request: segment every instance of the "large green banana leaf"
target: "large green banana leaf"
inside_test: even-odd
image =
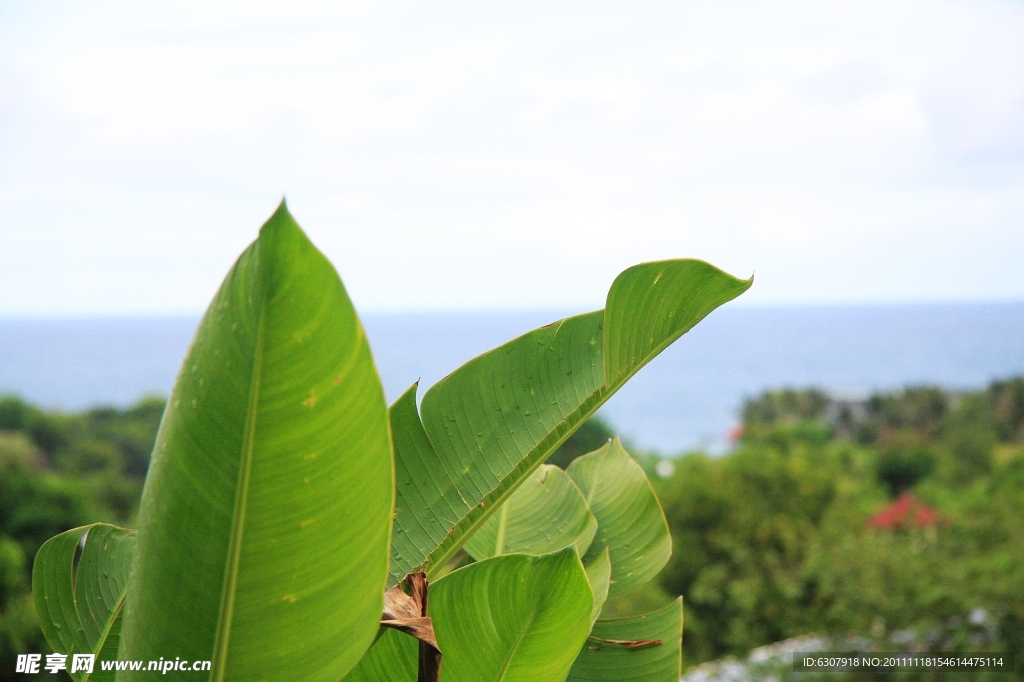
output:
[[[679,682],[681,670],[682,604],[680,598],[650,614],[626,618],[597,621],[571,669],[567,682]]]
[[[582,557],[586,552],[597,530],[597,520],[591,512],[579,489],[569,476],[557,466],[543,464],[518,488],[466,543],[465,548],[472,557],[478,560],[508,553],[547,554],[573,544]]]
[[[80,670],[72,673],[71,658],[66,662],[69,673],[76,682],[104,682],[113,680],[115,673],[102,671],[98,660],[117,660],[122,610],[135,547],[135,532],[104,524],[94,524],[67,531],[48,540],[37,553],[33,569],[33,597],[43,633],[53,650],[64,654],[91,653],[96,655],[92,675]],[[74,557],[84,534],[85,543],[76,566]]]
[[[667,522],[657,497],[643,469],[623,448],[616,437],[600,449],[574,460],[566,471],[582,492],[588,505],[598,520],[598,530],[585,561],[590,562],[605,546],[609,549],[611,564],[610,596],[616,596],[638,587],[651,579],[664,567],[671,555],[671,538]]]
[[[609,550],[606,545],[596,556],[592,556],[584,566],[593,592],[594,602],[591,617],[591,623],[597,620],[605,602],[608,596],[611,574],[611,564]]]
[[[120,657],[145,661],[165,657],[212,661],[211,681],[294,680],[336,682],[352,669],[372,642],[380,620],[393,509],[393,462],[385,399],[364,332],[336,271],[300,230],[282,203],[229,273],[205,315],[180,372],[160,428],[142,498],[136,559],[126,599]],[[146,672],[119,676],[149,679]]]
[[[556,553],[539,556],[512,554],[487,559],[455,571],[431,585],[429,609],[443,658],[440,678],[446,682],[508,682],[564,679],[589,632],[592,596],[584,569],[574,548],[569,547]]]
[[[592,624],[593,598],[587,575],[574,548],[568,547],[558,552],[542,555],[507,554],[475,563],[450,573],[429,587],[429,612],[442,654],[441,682],[505,682],[565,679]],[[414,638],[393,630],[386,630],[347,678],[345,682],[412,682],[417,679],[418,642]]]
[[[426,392],[417,415],[414,386],[391,409],[398,479],[394,544],[392,548],[390,584],[397,583],[407,572],[426,564],[429,577],[436,575],[498,506],[588,417],[648,361],[720,305],[740,295],[753,280],[739,280],[700,260],[678,260],[640,264],[621,273],[610,289],[605,310],[568,318],[528,333],[465,364]]]
[[[378,639],[350,673],[345,678],[345,682],[418,682],[418,668],[419,644],[417,639],[405,633],[392,629],[385,629]]]

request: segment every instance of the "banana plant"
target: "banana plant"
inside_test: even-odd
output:
[[[650,614],[623,620],[599,619],[606,596],[627,593],[652,579],[669,560],[671,543],[668,526],[660,504],[642,468],[615,438],[600,449],[576,459],[565,471],[546,464],[523,483],[465,545],[468,553],[478,561],[439,579],[431,588],[432,604],[430,611],[437,642],[444,655],[444,679],[484,681],[522,679],[628,680],[675,681],[680,677],[682,612],[679,599]],[[391,679],[409,682],[430,679],[417,674],[415,647],[396,638],[378,641],[347,680],[353,682]],[[529,558],[537,562],[561,563],[561,573],[545,580],[525,579],[520,575]],[[558,641],[560,659],[548,651],[541,655],[530,647],[537,639]],[[559,637],[551,638],[552,627],[543,616],[553,608],[567,621],[558,626]],[[570,584],[575,586],[575,601],[564,601]],[[517,675],[515,666],[532,671],[531,675]],[[506,663],[507,669],[488,663],[489,658]],[[381,671],[405,671],[390,679]],[[525,610],[529,617],[515,616]]]
[[[418,407],[415,385],[388,408],[365,334],[337,272],[300,229],[282,203],[227,275],[198,327],[163,416],[142,496],[137,532],[98,524],[65,532],[45,543],[33,568],[33,593],[46,641],[60,654],[91,653],[103,660],[210,661],[206,676],[174,667],[169,679],[318,681],[423,679],[440,671],[441,680],[608,679],[612,671],[650,671],[650,680],[678,668],[681,610],[678,602],[636,622],[600,620],[603,599],[640,585],[660,569],[671,552],[663,517],[642,471],[616,441],[562,471],[542,464],[555,448],[643,365],[718,306],[751,286],[699,260],[645,263],[624,271],[612,285],[605,310],[571,317],[527,334],[469,362],[427,391]],[[97,664],[92,672],[72,671],[75,681],[146,679],[153,672],[107,669]],[[463,547],[477,561],[445,575],[451,561]],[[433,643],[434,663],[424,665],[424,645],[406,632]],[[405,595],[400,584],[420,586]]]

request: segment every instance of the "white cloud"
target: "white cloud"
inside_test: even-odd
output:
[[[126,3],[24,3],[0,8],[0,276],[0,314],[169,312],[198,311],[283,192],[297,217],[338,266],[359,305],[376,309],[597,306],[615,273],[640,259],[697,255],[742,275],[758,272],[752,303],[1023,298],[1024,208],[1024,46],[1024,9],[1015,3],[988,2],[577,3],[441,4],[391,3],[179,3],[165,8]]]

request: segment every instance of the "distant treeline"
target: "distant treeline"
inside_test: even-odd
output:
[[[674,474],[661,479],[655,473],[659,459],[636,453],[653,478],[674,535],[674,555],[656,585],[610,603],[610,611],[626,613],[649,607],[671,595],[684,595],[686,666],[807,633],[866,638],[890,649],[1011,650],[1024,662],[1024,424],[1024,378],[1014,378],[975,392],[950,392],[931,386],[874,395],[863,401],[837,399],[820,390],[776,391],[746,402],[734,449],[718,458],[695,452],[674,460]],[[64,530],[99,520],[132,527],[145,474],[165,402],[150,397],[127,409],[100,408],[73,414],[43,411],[15,397],[0,397],[0,681],[14,680],[14,654],[46,651],[30,601],[30,568],[35,552],[46,539]],[[570,438],[549,460],[562,466],[603,444],[613,433],[608,424],[593,418]]]
[[[820,390],[770,392],[744,404],[742,429],[732,451],[716,459],[696,452],[677,459],[673,476],[656,482],[674,537],[674,554],[660,581],[665,593],[684,596],[686,665],[743,653],[755,647],[808,633],[850,638],[892,651],[1012,651],[1024,662],[1024,378],[1013,378],[977,392],[949,392],[933,386],[873,395],[863,401],[837,400]]]
[[[128,410],[101,408],[74,415],[43,411],[15,397],[0,397],[0,681],[17,679],[14,662],[16,653],[49,651],[38,627],[30,593],[30,569],[35,553],[45,540],[70,528],[98,521],[130,526],[135,515],[147,466],[165,403],[161,398],[147,398]]]

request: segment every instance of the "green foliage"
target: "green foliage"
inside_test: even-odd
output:
[[[141,503],[137,552],[126,600],[121,657],[151,661],[171,652],[187,660],[212,660],[212,680],[286,679],[337,680],[350,670],[373,641],[380,617],[393,505],[393,468],[384,394],[362,329],[336,271],[300,230],[282,205],[233,267],[200,324],[172,395],[158,436]]]
[[[611,571],[608,596],[617,596],[639,587],[656,576],[671,556],[671,540],[663,512],[644,470],[628,455],[617,438],[598,450],[575,460],[566,471],[582,492],[587,504],[598,521],[597,533],[584,559],[588,563],[595,560],[606,547],[609,552]]]
[[[0,430],[11,431],[19,431],[27,429],[32,416],[39,412],[30,407],[27,403],[16,397],[12,396],[0,397]]]
[[[926,477],[934,470],[936,463],[936,456],[932,448],[913,431],[904,429],[890,435],[880,448],[876,462],[876,475],[879,481],[887,487],[891,496],[895,497]]]
[[[937,387],[923,386],[908,388],[897,394],[874,394],[867,402],[867,418],[860,426],[859,437],[862,442],[877,442],[885,433],[900,429],[911,429],[927,438],[934,438],[941,432],[943,420],[949,411],[950,397]]]
[[[987,397],[993,412],[993,420],[996,426],[1000,440],[1008,442],[1024,442],[1024,377],[1018,377],[1008,381],[992,383],[987,392]]]
[[[6,605],[14,600],[18,596],[23,593],[28,585],[25,576],[26,557],[19,543],[7,536],[0,536],[0,605]]]
[[[546,461],[565,470],[575,459],[598,449],[612,439],[615,435],[610,426],[600,416],[592,416],[567,438]]]
[[[436,582],[430,590],[430,611],[443,655],[443,679],[452,681],[511,682],[540,679],[563,680],[590,632],[590,617],[593,599],[586,573],[575,550],[571,547],[555,553],[538,556],[512,554],[481,561],[454,572]]]
[[[718,306],[738,296],[751,285],[700,261],[683,260],[646,263],[630,268],[617,277],[609,291],[605,310],[567,318],[526,334],[468,362],[426,391],[417,416],[413,386],[392,410],[392,431],[408,434],[395,438],[397,489],[394,548],[391,565],[391,584],[418,567],[425,567],[429,576],[436,576],[487,518],[561,443],[646,363]],[[412,482],[431,479],[435,481],[426,491]],[[429,509],[430,525],[419,520]]]
[[[598,527],[598,522],[579,488],[563,470],[555,466],[546,464],[538,468],[480,528],[469,540],[465,547],[468,553],[477,560],[510,553],[545,554],[573,545],[582,557],[590,546]]]
[[[378,639],[362,658],[354,669],[344,678],[345,682],[382,682],[386,679],[390,682],[417,682],[418,674],[418,640],[397,630],[382,628]]]
[[[0,680],[7,682],[23,678],[15,673],[15,663],[17,655],[28,652],[41,652],[46,650],[46,644],[38,624],[31,593],[24,592],[5,604],[0,614],[0,666]]]
[[[0,535],[0,667],[0,680],[7,680],[14,671],[13,662],[17,654],[25,652],[27,647],[40,642],[41,638],[31,605],[31,596],[28,592],[27,563],[25,554],[20,543],[6,535]]]
[[[109,475],[103,472],[80,476],[64,475],[44,467],[45,457],[23,433],[0,432],[0,533],[18,541],[28,557],[34,556],[39,547],[51,536],[95,518],[113,521],[124,521],[136,495],[139,487],[115,474]]]
[[[742,409],[743,425],[752,426],[782,422],[795,422],[820,419],[824,416],[829,400],[824,392],[814,389],[799,391],[787,389],[766,393],[756,400],[746,400]]]
[[[576,680],[677,679],[682,611],[665,593],[685,596],[688,665],[810,632],[872,639],[880,647],[955,651],[1010,650],[1024,656],[1024,563],[1024,378],[998,382],[978,394],[951,394],[929,386],[841,402],[817,391],[778,391],[744,404],[744,432],[734,451],[717,459],[694,453],[677,461],[675,475],[656,484],[664,515],[644,471],[592,413],[641,366],[713,309],[750,286],[698,261],[653,262],[625,271],[612,286],[605,309],[539,328],[474,360],[428,390],[418,408],[414,386],[387,411],[361,328],[336,275],[281,208],[233,269],[206,316],[170,402],[150,468],[149,457],[165,403],[151,398],[128,410],[96,409],[80,415],[43,412],[16,398],[0,398],[0,655],[43,650],[27,588],[27,567],[35,555],[35,601],[50,645],[61,651],[99,650],[123,659],[178,655],[215,660],[214,678],[416,680],[419,644],[406,633],[378,630],[383,588],[420,566],[433,576],[428,611],[445,654],[442,680],[565,678]],[[924,527],[872,528],[867,519],[907,490],[937,510],[939,522]],[[93,521],[129,523],[148,467],[139,535]]]
[[[741,656],[753,648],[808,633],[867,639],[888,650],[977,651],[1013,651],[1024,656],[1024,620],[1019,596],[1024,590],[1019,551],[1024,542],[1024,453],[1005,415],[1012,413],[1014,378],[978,393],[952,394],[928,387],[872,396],[862,403],[831,400],[811,411],[777,409],[780,393],[746,403],[751,420],[733,451],[717,459],[694,453],[677,460],[673,477],[655,483],[673,534],[674,555],[659,580],[668,593],[683,595],[687,608],[685,646],[688,665],[726,656]],[[868,520],[895,496],[910,491],[937,511],[936,524],[892,530],[869,527]],[[788,404],[819,404],[820,392],[789,392]]]
[[[599,621],[595,626],[591,636],[574,663],[568,678],[569,682],[606,682],[626,680],[643,680],[647,682],[678,682],[681,670],[680,651],[683,625],[681,600],[676,600],[656,611],[645,615]],[[624,646],[622,642],[631,642],[632,646]],[[657,640],[662,644],[652,644]]]
[[[947,477],[961,483],[966,483],[978,477],[989,473],[991,469],[993,449],[998,440],[998,436],[991,407],[984,394],[963,396],[955,410],[947,416],[943,425],[942,441],[949,450],[951,455],[945,469]]]
[[[94,439],[110,445],[118,451],[124,474],[130,477],[141,478],[146,474],[158,427],[165,408],[165,400],[158,397],[148,397],[141,400],[133,406],[123,411],[111,408],[98,408],[88,411],[85,416],[87,433]]]
[[[76,473],[58,469],[33,440],[28,429],[32,419],[12,419],[9,414],[38,415],[43,413],[17,399],[1,399],[6,426],[20,429],[0,431],[0,681],[14,680],[14,657],[20,653],[46,651],[46,646],[36,616],[31,593],[29,571],[37,551],[48,538],[69,529],[100,519],[108,522],[127,523],[134,512],[140,488],[139,482],[116,471],[96,471]],[[86,422],[85,415],[51,415],[46,415],[50,422],[63,425],[62,442],[75,445],[84,429],[77,428]]]
[[[651,263],[629,269],[613,283],[605,310],[573,317],[527,334],[472,361],[426,392],[420,408],[413,387],[387,411],[361,328],[336,275],[281,208],[232,270],[205,319],[180,376],[149,468],[149,455],[165,403],[153,398],[125,411],[103,408],[76,415],[43,412],[16,398],[0,398],[0,655],[43,650],[27,588],[27,567],[35,555],[35,602],[51,647],[143,659],[168,654],[215,660],[214,678],[416,680],[418,643],[406,633],[377,629],[383,588],[419,566],[434,576],[428,611],[445,654],[442,680],[565,678],[576,680],[677,679],[682,610],[663,593],[685,596],[688,665],[810,632],[872,639],[880,647],[954,651],[1011,650],[1024,658],[1024,563],[1024,378],[998,382],[978,394],[952,394],[927,386],[845,402],[816,391],[778,391],[744,404],[744,432],[734,451],[717,459],[694,453],[678,460],[673,477],[656,483],[664,514],[643,470],[592,414],[631,374],[711,310],[750,286],[698,261]],[[866,522],[894,496],[909,491],[938,511],[937,524],[884,530]],[[129,523],[148,466],[139,536],[94,521]],[[465,546],[468,564],[454,570],[450,561]]]
[[[233,267],[202,320],[162,419],[146,477],[136,533],[105,525],[84,526],[52,537],[36,555],[33,579],[36,607],[48,642],[57,652],[96,651],[106,657],[151,661],[164,656],[213,661],[210,679],[336,680],[409,677],[413,647],[392,633],[377,637],[378,625],[400,626],[445,650],[445,680],[565,679],[591,631],[625,632],[643,642],[593,640],[632,651],[659,646],[657,671],[679,665],[677,621],[654,614],[623,625],[596,620],[606,597],[644,586],[667,560],[672,548],[665,519],[643,470],[615,440],[573,461],[566,472],[542,463],[642,366],[714,309],[751,286],[697,260],[645,263],[623,272],[611,286],[606,309],[537,329],[467,363],[427,391],[418,410],[413,386],[388,412],[364,332],[334,269],[298,228],[282,204]],[[83,423],[52,418],[9,400],[0,416],[29,433],[34,444],[58,469],[86,479],[137,472],[157,403],[142,403],[129,415],[95,409]],[[428,607],[422,579],[409,581],[416,599],[394,588],[382,616],[383,590],[414,568],[434,578],[448,571],[451,558],[480,530],[484,533],[471,548],[482,560],[448,573],[434,583]],[[672,636],[668,642],[644,634],[651,623]],[[32,459],[27,451],[11,460],[24,469]],[[141,676],[124,670],[118,680]]]
[[[693,454],[678,461],[673,477],[657,486],[673,533],[674,555],[661,580],[668,593],[683,595],[687,608],[687,636],[683,638],[690,658],[700,661],[745,650],[754,645],[776,641],[808,630],[807,606],[814,593],[803,572],[803,564],[808,560],[819,525],[837,495],[837,475],[841,459],[827,456],[816,443],[791,434],[784,449],[772,441],[752,443],[719,460]]]
[[[36,608],[44,635],[58,652],[90,652],[105,660],[117,659],[124,601],[135,548],[135,532],[104,524],[94,524],[62,533],[45,543],[37,555],[33,575],[33,592]],[[114,680],[114,673],[95,670],[93,675],[81,672],[71,675],[77,682]],[[80,558],[75,553],[84,537]]]
[[[591,624],[595,622],[603,612],[608,596],[611,580],[612,567],[609,548],[606,546],[598,555],[592,556],[585,566],[586,571],[593,595],[593,606],[591,614]]]
[[[39,453],[48,459],[58,472],[73,474],[110,470],[131,477],[140,479],[145,475],[159,422],[165,406],[163,399],[154,397],[146,398],[127,410],[105,407],[92,409],[83,414],[71,415],[44,412],[14,396],[0,397],[0,431],[19,432],[27,436]]]
[[[543,601],[552,603],[554,584],[573,581],[566,575],[524,584],[513,575],[531,564],[522,562],[526,554],[549,562],[561,554],[563,567],[580,566],[579,553],[585,552],[583,571],[588,604],[585,633],[603,631],[607,623],[616,623],[617,607],[605,608],[610,586],[618,593],[645,585],[660,569],[671,550],[667,524],[642,467],[615,440],[573,462],[568,473],[547,464],[522,484],[466,544],[472,555],[487,559],[458,569],[433,584],[430,609],[444,654],[444,679],[489,679],[469,674],[480,666],[478,647],[465,644],[495,639],[495,620],[517,620],[503,611],[525,608],[514,600],[516,594],[523,598],[532,590],[548,590]],[[631,636],[610,645],[628,652],[627,658],[639,664],[650,659],[659,661],[656,670],[680,669],[678,616],[674,635],[663,639],[665,611],[659,607],[656,613],[636,616],[627,629]],[[383,670],[413,671],[417,649],[399,637],[383,635],[347,680],[381,679]],[[517,667],[514,679],[552,675],[547,656]],[[437,591],[472,580],[481,593],[473,598],[463,587],[451,593],[454,607],[437,607]],[[582,649],[568,650],[568,663],[604,645],[591,637]],[[507,594],[479,576],[496,574],[513,587]],[[444,630],[455,627],[461,635],[445,639]],[[656,654],[640,654],[641,649],[665,646]],[[651,640],[641,647],[631,647],[638,640]],[[516,549],[519,554],[502,554],[499,550]],[[497,562],[508,558],[507,566]]]

